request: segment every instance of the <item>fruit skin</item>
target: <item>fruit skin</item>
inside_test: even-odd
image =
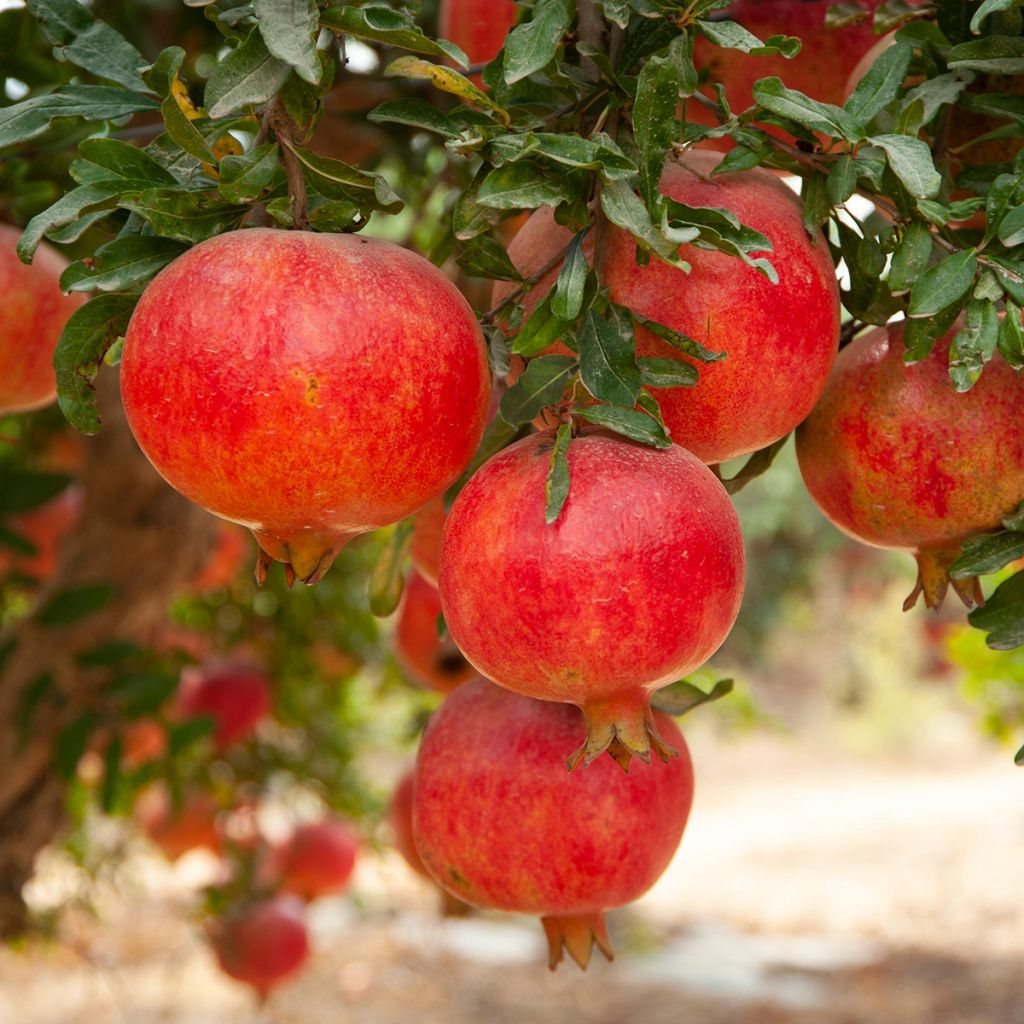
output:
[[[589,736],[569,761],[589,763],[606,749],[626,768],[633,754],[648,760],[651,746],[664,758],[673,751],[658,737],[648,704],[651,693],[702,665],[724,641],[738,613],[744,582],[743,542],[737,515],[721,483],[695,456],[677,446],[657,451],[589,427],[572,441],[567,454],[571,483],[567,501],[554,525],[545,523],[545,483],[555,437],[550,431],[524,438],[491,458],[467,483],[450,510],[442,539],[440,594],[447,628],[456,644],[484,676],[513,691],[535,698],[578,704],[586,717]]]
[[[255,228],[226,233],[198,244],[163,270],[146,289],[128,325],[121,368],[122,397],[133,435],[156,468],[182,494],[221,517],[250,527],[262,548],[261,572],[270,558],[284,562],[289,576],[316,583],[351,536],[403,519],[449,486],[467,465],[482,435],[490,388],[485,346],[471,309],[453,285],[425,259],[388,242],[356,236]]]
[[[689,274],[653,257],[645,268],[636,265],[634,240],[627,232],[611,227],[600,273],[613,301],[694,338],[712,350],[727,353],[724,361],[699,365],[700,380],[694,388],[653,389],[673,440],[711,465],[763,448],[787,434],[808,414],[823,389],[838,348],[840,305],[835,270],[822,234],[812,243],[802,224],[800,199],[771,173],[759,170],[710,176],[722,157],[697,151],[666,163],[660,191],[687,205],[727,207],[744,223],[762,232],[774,245],[769,257],[779,276],[779,285],[730,255],[685,245],[678,252],[692,266]],[[570,232],[555,222],[551,209],[541,208],[517,236],[507,251],[522,274],[530,277],[570,242]],[[691,360],[640,326],[636,336],[637,355]],[[539,280],[525,304],[531,309],[554,284],[560,267]],[[494,288],[495,305],[515,287],[503,282]]]
[[[903,324],[895,324],[862,334],[842,351],[821,400],[797,433],[797,453],[804,482],[822,513],[842,531],[868,545],[914,551],[919,562],[919,581],[906,606],[911,607],[922,590],[929,608],[940,605],[948,584],[948,566],[959,554],[961,543],[968,535],[994,528],[1024,500],[1024,437],[1020,430],[1020,410],[1024,401],[1024,381],[996,353],[970,392],[956,394],[948,375],[949,348],[959,324],[938,341],[929,357],[911,367],[903,365]],[[952,581],[968,606],[981,598],[975,581]]]
[[[439,496],[421,509],[416,515],[410,553],[415,569],[424,580],[436,589],[439,570],[440,544],[446,513],[443,497]]]
[[[173,861],[194,850],[204,848],[218,855],[223,847],[223,838],[218,823],[220,806],[207,794],[199,790],[187,795],[180,809],[174,809],[165,787],[145,790],[136,803],[133,813],[151,840]]]
[[[359,842],[354,833],[341,821],[328,819],[322,821],[298,826],[280,852],[279,863],[282,890],[293,894],[306,901],[343,891],[347,887],[356,864]]]
[[[442,641],[437,629],[437,618],[441,611],[439,592],[414,570],[405,586],[395,634],[395,649],[398,660],[405,672],[419,685],[445,695],[463,683],[477,676],[477,672],[450,640]]]
[[[507,34],[517,22],[519,8],[512,0],[441,0],[438,13],[438,32],[439,36],[457,44],[466,54],[471,65],[490,62],[502,48]],[[480,77],[472,76],[478,83]]]
[[[71,485],[54,498],[25,512],[11,518],[6,525],[12,531],[32,544],[37,551],[31,555],[21,554],[7,547],[0,548],[0,574],[14,570],[42,582],[51,577],[57,568],[62,542],[78,521],[83,506],[83,491],[78,485]]]
[[[50,404],[56,397],[56,383],[53,365],[53,354],[66,321],[87,298],[80,293],[61,294],[58,281],[68,262],[56,250],[44,243],[38,247],[32,265],[22,264],[15,249],[22,232],[12,226],[0,224],[0,295],[4,296],[0,315],[0,415],[31,410]]]
[[[272,687],[264,672],[249,665],[211,663],[200,668],[189,668],[183,671],[176,702],[178,713],[185,718],[208,716],[215,720],[213,739],[219,750],[225,750],[247,738],[268,712],[271,702]]]
[[[531,700],[481,680],[466,684],[444,702],[427,727],[418,754],[414,792],[414,837],[421,860],[439,886],[477,907],[541,915],[549,939],[552,970],[560,960],[562,943],[582,968],[589,960],[592,939],[611,958],[601,911],[635,900],[660,877],[680,842],[693,798],[693,771],[685,743],[673,719],[658,714],[658,728],[681,752],[667,764],[641,765],[627,776],[605,758],[583,773],[565,773],[562,754],[581,726],[579,712],[569,705]]]
[[[210,927],[210,936],[220,967],[229,976],[253,987],[261,998],[265,999],[271,990],[297,973],[308,959],[310,948],[301,902],[290,896],[277,896],[271,899],[243,908],[228,916],[214,921]]]

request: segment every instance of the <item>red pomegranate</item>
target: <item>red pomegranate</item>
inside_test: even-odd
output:
[[[83,501],[83,494],[80,486],[72,485],[50,500],[23,513],[12,517],[7,524],[11,531],[31,543],[36,550],[33,555],[21,554],[7,547],[0,547],[0,574],[13,570],[41,581],[47,580],[56,570],[63,540],[80,518]]]
[[[442,541],[440,592],[446,623],[454,641],[481,673],[506,688],[531,697],[580,705],[587,722],[587,738],[568,763],[590,762],[606,749],[626,768],[633,754],[648,760],[651,746],[663,758],[672,754],[671,744],[658,736],[649,704],[650,693],[702,665],[723,642],[737,615],[743,588],[744,552],[738,517],[722,485],[699,460],[679,446],[657,451],[588,427],[568,447],[571,486],[565,506],[553,525],[545,523],[545,482],[555,437],[548,431],[529,436],[492,457],[467,483],[449,513]]]
[[[260,574],[270,558],[284,562],[289,576],[316,583],[351,536],[403,519],[450,485],[469,462],[481,437],[490,393],[486,351],[470,306],[446,277],[421,256],[384,241],[366,237],[257,228],[231,232],[200,243],[163,270],[144,292],[127,330],[121,369],[122,396],[131,428],[144,452],[172,486],[213,513],[251,528],[261,547]]]
[[[441,537],[446,515],[443,497],[439,496],[428,504],[416,514],[410,553],[414,566],[421,577],[436,589],[438,577]]]
[[[551,969],[561,960],[563,944],[577,964],[586,968],[594,941],[610,960],[612,955],[601,912],[636,899],[660,877],[679,844],[692,802],[694,773],[684,741],[673,719],[658,714],[658,729],[682,754],[669,762],[641,766],[627,776],[605,758],[583,774],[564,771],[563,752],[581,726],[579,712],[569,705],[531,700],[481,680],[467,684],[446,700],[428,725],[418,754],[414,798],[414,835],[419,856],[438,885],[477,907],[540,915],[549,940]]]
[[[693,337],[712,350],[727,353],[724,361],[699,367],[700,379],[695,388],[654,389],[673,440],[711,465],[762,448],[788,433],[808,414],[823,389],[838,348],[839,293],[835,272],[824,237],[809,238],[803,226],[800,199],[774,175],[760,170],[710,176],[722,157],[712,153],[691,152],[667,163],[660,183],[663,194],[691,206],[724,207],[769,238],[774,247],[769,256],[779,276],[778,285],[732,256],[687,245],[679,253],[692,266],[689,274],[653,257],[645,268],[636,264],[636,243],[627,232],[611,228],[600,273],[612,299],[648,318]],[[533,275],[570,242],[571,232],[556,223],[550,208],[537,211],[508,248],[513,262],[524,276]],[[636,335],[637,355],[689,359],[640,326]],[[559,266],[541,278],[525,303],[529,310],[554,286]],[[501,281],[493,290],[495,304],[508,295],[516,285]],[[584,251],[593,252],[593,231]]]
[[[1024,437],[1018,425],[1024,397],[1024,380],[996,354],[970,392],[957,394],[948,377],[949,347],[959,325],[938,341],[930,357],[914,365],[905,366],[902,323],[864,333],[843,350],[820,402],[797,433],[797,453],[805,485],[824,515],[843,532],[871,546],[910,550],[917,556],[919,579],[904,608],[912,607],[922,592],[929,608],[939,607],[949,584],[948,570],[966,536],[994,528],[1024,500]],[[969,607],[982,599],[977,580],[953,580],[954,587]]]
[[[167,734],[163,724],[151,718],[143,718],[128,723],[121,729],[121,739],[123,747],[122,762],[127,769],[132,770],[162,757],[167,752]]]
[[[356,863],[359,841],[353,832],[340,820],[327,819],[297,827],[281,850],[278,860],[282,889],[308,901],[327,895],[341,892],[347,887]]]
[[[388,819],[395,834],[395,847],[412,869],[425,877],[430,877],[416,848],[413,833],[413,806],[415,770],[411,767],[402,777],[394,791],[388,808]]]
[[[204,848],[216,854],[221,850],[224,841],[219,826],[220,806],[206,793],[198,790],[188,794],[180,808],[175,809],[165,787],[160,786],[143,791],[132,812],[150,839],[173,861],[189,852]]]
[[[245,557],[249,545],[245,533],[232,523],[223,522],[219,524],[216,544],[205,566],[190,582],[189,589],[198,594],[229,586],[238,574]]]
[[[225,750],[249,736],[270,708],[272,689],[270,681],[262,670],[246,664],[225,664],[211,663],[199,668],[188,668],[183,671],[177,698],[177,710],[185,718],[208,716],[215,720],[214,741],[219,749]]]
[[[238,909],[233,913],[212,923],[209,929],[214,950],[221,968],[229,976],[254,988],[261,999],[265,999],[271,990],[296,974],[306,962],[310,952],[308,935],[301,902],[290,895],[277,897]]]
[[[516,23],[519,10],[518,5],[511,0],[441,0],[438,12],[438,33],[440,37],[455,43],[465,52],[471,65],[489,62],[498,54],[504,44],[506,35]],[[479,76],[473,76],[474,80],[479,83]]]
[[[400,664],[413,681],[426,688],[445,694],[477,675],[476,671],[451,641],[442,641],[437,628],[437,619],[442,610],[438,591],[417,573],[413,572],[406,583],[395,636],[396,655]]]
[[[31,265],[22,264],[15,251],[21,232],[15,227],[0,224],[0,295],[4,296],[0,310],[0,415],[39,408],[52,402],[56,396],[56,383],[53,362],[54,351],[66,321],[87,298],[79,293],[61,294],[58,281],[68,262],[56,250],[44,243],[39,246]]]

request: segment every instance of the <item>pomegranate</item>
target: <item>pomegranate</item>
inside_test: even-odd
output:
[[[244,560],[247,548],[246,534],[233,524],[224,522],[219,524],[216,544],[206,564],[189,584],[189,590],[199,594],[229,586],[235,578]]]
[[[438,13],[438,33],[440,37],[455,43],[465,52],[471,65],[490,62],[500,51],[510,30],[516,24],[519,7],[513,0],[441,0]],[[473,80],[480,84],[479,76],[473,75]]]
[[[340,820],[327,819],[297,827],[279,853],[278,864],[283,890],[294,894],[307,901],[342,891],[347,887],[355,866],[359,842],[354,833]]]
[[[585,773],[565,773],[561,752],[580,728],[580,713],[569,705],[532,700],[481,680],[466,684],[444,702],[427,727],[418,756],[414,794],[414,837],[423,864],[440,886],[477,907],[540,915],[548,938],[552,970],[562,960],[562,945],[582,968],[587,966],[594,941],[608,958],[612,957],[602,911],[635,900],[659,878],[679,844],[693,800],[693,770],[684,740],[672,718],[658,714],[658,729],[680,750],[680,758],[641,767],[627,776],[604,759]]]
[[[797,433],[797,453],[805,485],[826,518],[848,535],[872,546],[910,550],[917,556],[919,579],[904,608],[912,607],[922,592],[928,608],[938,608],[949,586],[948,570],[967,536],[995,527],[1024,500],[1024,439],[1018,426],[1024,395],[1024,380],[996,354],[970,392],[956,394],[948,376],[949,347],[959,325],[939,340],[930,356],[915,365],[905,366],[902,323],[864,333],[843,350],[820,402]],[[953,580],[954,588],[969,607],[982,599],[977,580]]]
[[[36,550],[34,554],[22,554],[6,547],[0,547],[0,574],[13,570],[40,581],[46,581],[56,570],[63,540],[79,520],[84,496],[80,487],[72,484],[51,500],[10,518],[8,527],[20,537],[30,542]]]
[[[123,746],[122,762],[127,769],[132,770],[162,757],[167,752],[167,735],[163,726],[156,719],[144,718],[127,723],[120,732]]]
[[[416,514],[410,552],[415,569],[424,580],[436,588],[438,578],[441,536],[446,514],[443,497],[439,496],[428,504]]]
[[[183,671],[176,701],[178,713],[185,718],[208,716],[215,720],[214,741],[219,750],[225,750],[248,737],[267,713],[271,702],[271,684],[264,672],[250,665],[210,663],[200,668],[189,667]]]
[[[549,431],[530,436],[496,454],[470,479],[450,510],[442,541],[440,591],[446,623],[454,641],[481,673],[506,688],[528,696],[580,705],[587,723],[587,739],[569,760],[570,768],[607,750],[625,769],[633,755],[649,760],[651,747],[665,759],[675,751],[658,733],[648,701],[652,692],[698,667],[714,653],[730,630],[739,609],[744,577],[743,543],[737,515],[721,483],[697,458],[678,446],[656,451],[597,429],[585,428],[567,450],[572,487],[556,523],[545,523],[545,483],[555,436]]]
[[[227,233],[199,243],[163,270],[146,289],[127,327],[120,384],[125,410],[138,443],[160,473],[183,494],[223,518],[249,526],[262,548],[258,576],[273,558],[285,563],[288,578],[316,583],[351,536],[403,519],[450,485],[468,464],[482,435],[490,393],[487,359],[481,333],[468,304],[443,274],[420,256],[384,241],[356,236],[254,228]]]
[[[660,183],[663,194],[692,206],[724,207],[770,239],[774,249],[769,255],[780,279],[777,285],[733,256],[684,245],[679,254],[692,266],[689,274],[653,257],[646,267],[636,265],[634,239],[625,231],[611,228],[600,273],[613,300],[650,319],[695,338],[710,349],[727,353],[724,361],[699,367],[700,380],[694,388],[654,389],[673,440],[710,465],[768,446],[794,428],[809,412],[823,388],[837,351],[840,307],[835,271],[823,235],[810,240],[802,224],[800,199],[774,175],[758,169],[709,177],[722,157],[712,153],[692,152],[667,163]],[[556,223],[549,207],[537,211],[508,248],[511,259],[524,276],[532,276],[570,242],[570,231]],[[636,328],[637,355],[689,359],[644,328]],[[560,266],[542,277],[527,299],[528,310],[554,285]],[[504,299],[516,285],[504,282],[494,286],[494,303]]]
[[[216,854],[221,851],[223,840],[218,821],[220,807],[207,793],[197,790],[187,795],[181,807],[175,810],[165,787],[160,786],[143,791],[136,803],[133,813],[150,839],[173,861],[189,852],[204,848]]]
[[[396,655],[400,664],[413,681],[426,688],[446,694],[478,674],[452,641],[442,641],[437,628],[437,620],[442,608],[438,591],[414,571],[406,582],[395,635]]]
[[[0,315],[0,415],[39,408],[52,402],[56,397],[56,383],[53,365],[53,355],[65,322],[86,299],[81,293],[60,294],[59,279],[68,262],[56,250],[44,243],[39,246],[31,265],[22,264],[15,251],[21,232],[12,226],[0,224],[0,294],[4,295]]]
[[[308,959],[310,948],[301,902],[290,896],[279,896],[241,908],[209,925],[210,935],[220,968],[229,976],[254,988],[261,999],[265,999],[271,990],[296,974]]]

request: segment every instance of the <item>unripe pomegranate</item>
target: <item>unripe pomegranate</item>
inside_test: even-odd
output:
[[[1024,497],[1024,436],[1020,429],[1020,411],[1024,402],[1024,380],[996,354],[970,392],[957,394],[948,376],[949,347],[959,325],[939,340],[930,356],[915,365],[904,366],[903,323],[866,332],[844,348],[819,404],[797,432],[797,452],[804,482],[821,511],[838,529],[872,546],[910,550],[917,556],[919,579],[904,608],[912,607],[922,592],[929,608],[939,607],[949,584],[948,569],[968,535],[998,527],[1001,519],[1015,510]],[[953,580],[954,586],[968,607],[982,599],[977,580]]]
[[[296,828],[281,850],[278,860],[282,889],[308,901],[344,890],[348,884],[355,866],[359,844],[357,837],[343,822],[333,819],[326,819],[318,822],[302,825]]]
[[[567,705],[531,700],[480,680],[465,685],[445,701],[426,729],[417,760],[414,799],[414,832],[417,849],[427,870],[443,888],[477,907],[540,915],[549,941],[551,969],[562,959],[562,945],[583,969],[589,961],[593,941],[610,960],[612,956],[602,910],[631,902],[648,889],[663,872],[679,844],[692,802],[693,772],[686,745],[673,719],[658,714],[658,728],[682,755],[666,764],[645,765],[626,776],[604,758],[584,773],[565,773],[562,755],[581,725],[578,710]]]
[[[208,716],[215,720],[214,741],[220,750],[225,750],[249,736],[269,710],[272,690],[270,682],[263,671],[250,665],[213,663],[199,668],[188,668],[183,671],[177,698],[177,710],[185,718]]]
[[[478,674],[451,640],[442,641],[437,628],[437,620],[441,610],[441,602],[437,590],[423,579],[417,572],[413,572],[406,583],[395,636],[396,655],[400,664],[412,680],[425,688],[446,694]]]
[[[659,187],[666,196],[692,206],[724,207],[773,242],[769,257],[779,277],[778,285],[732,256],[686,244],[678,252],[692,266],[689,274],[653,257],[645,267],[637,266],[633,236],[617,228],[610,229],[600,274],[614,301],[701,342],[711,350],[727,353],[723,362],[700,366],[698,385],[654,390],[673,440],[711,465],[767,446],[793,429],[809,412],[823,388],[838,349],[839,291],[827,245],[820,232],[813,241],[803,227],[800,199],[775,176],[760,169],[710,176],[722,157],[708,152],[690,152],[666,164]],[[551,209],[541,208],[508,246],[510,258],[524,276],[531,276],[567,246],[571,233],[555,222]],[[636,329],[636,354],[693,361],[642,327]],[[555,284],[560,266],[541,278],[527,300],[529,309]],[[494,289],[495,304],[516,287],[502,281]]]
[[[674,751],[658,734],[649,704],[650,693],[702,665],[723,642],[737,616],[743,588],[744,552],[738,517],[722,485],[696,457],[678,446],[658,451],[588,427],[568,447],[571,488],[562,512],[552,526],[545,522],[545,483],[555,436],[548,431],[527,437],[494,456],[470,479],[450,510],[442,541],[440,592],[446,622],[453,640],[485,677],[526,696],[580,705],[587,722],[587,740],[570,758],[570,768],[583,758],[588,764],[605,749],[626,768],[633,754],[648,760],[651,746],[665,759]]]
[[[261,574],[270,558],[284,562],[289,576],[316,583],[351,536],[403,519],[450,485],[467,465],[482,435],[489,394],[489,374],[482,336],[468,304],[442,273],[418,255],[387,242],[362,236],[260,229],[234,231],[200,243],[163,270],[144,292],[127,329],[120,376],[124,406],[135,437],[158,471],[184,495],[223,518],[249,526],[262,548]]]
[[[500,51],[510,30],[516,24],[519,8],[512,0],[441,0],[438,12],[438,35],[455,43],[465,52],[471,65],[490,62]],[[473,76],[474,80],[479,81],[478,76]]]
[[[136,802],[133,813],[150,839],[173,861],[189,852],[204,848],[216,854],[222,850],[223,838],[218,823],[220,808],[210,795],[198,790],[186,796],[180,808],[175,809],[165,787],[146,789]]]
[[[47,580],[56,570],[63,540],[76,524],[81,514],[83,495],[80,486],[72,485],[50,500],[11,518],[8,524],[11,530],[32,544],[36,550],[32,555],[21,554],[7,547],[0,547],[0,574],[13,570],[41,581]]]
[[[80,293],[62,294],[59,287],[59,279],[68,262],[55,250],[44,242],[37,250],[32,265],[24,265],[15,252],[21,231],[9,225],[0,225],[0,356],[0,415],[39,408],[52,402],[56,397],[56,382],[53,364],[54,351],[66,321],[87,298]]]
[[[290,896],[279,896],[241,909],[212,923],[209,930],[215,953],[222,970],[231,977],[253,987],[261,999],[265,999],[271,990],[296,974],[308,959],[310,948],[301,902]]]
[[[438,579],[441,537],[446,514],[443,498],[439,496],[428,504],[416,514],[410,552],[413,563],[420,576],[436,589]]]

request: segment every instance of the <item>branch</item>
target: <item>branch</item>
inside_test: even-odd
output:
[[[289,117],[279,99],[275,99],[269,106],[269,125],[280,145],[289,193],[292,199],[292,217],[294,226],[301,230],[308,230],[309,226],[307,209],[308,197],[303,169],[294,151],[295,122]]]

